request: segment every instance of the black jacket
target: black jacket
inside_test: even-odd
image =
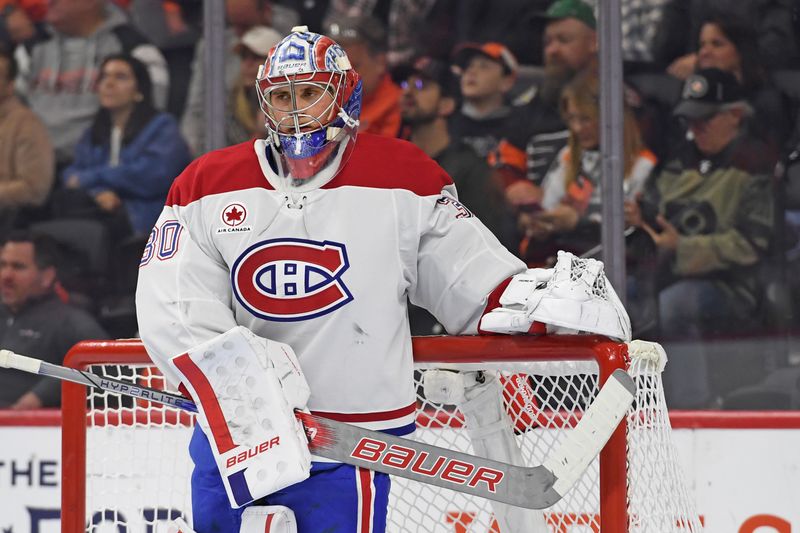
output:
[[[4,305],[0,305],[0,346],[11,351],[55,364],[62,364],[65,355],[73,345],[82,340],[93,339],[107,339],[108,335],[91,315],[77,308],[65,304],[54,295],[48,295],[29,302],[15,315]],[[55,379],[8,369],[0,369],[0,408],[12,405],[24,394],[30,391],[35,393],[41,400],[45,407],[54,407],[60,405],[60,382]]]

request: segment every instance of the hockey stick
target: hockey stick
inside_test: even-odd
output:
[[[567,493],[591,462],[600,452],[633,402],[636,387],[626,371],[618,369],[608,379],[593,402],[559,448],[539,466],[524,467],[491,460],[323,418],[309,413],[296,412],[306,429],[311,453],[333,460],[524,508],[541,509],[553,505]],[[53,364],[0,349],[0,368],[9,368],[68,381],[166,405],[183,410],[196,413],[197,407],[194,402],[182,396],[96,375],[92,373]]]

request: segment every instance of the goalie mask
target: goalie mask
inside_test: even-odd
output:
[[[334,177],[344,164],[355,139],[361,107],[361,83],[359,75],[354,71],[343,49],[328,37],[308,31],[305,26],[299,26],[271,49],[264,64],[260,68],[256,83],[260,106],[266,117],[267,145],[271,147],[277,174],[292,188],[303,190],[320,187]]]

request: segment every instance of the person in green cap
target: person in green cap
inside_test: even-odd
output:
[[[568,130],[561,117],[558,105],[561,90],[577,73],[597,68],[597,50],[596,21],[592,7],[579,0],[557,0],[541,15],[548,20],[543,37],[544,76],[532,99],[510,124],[506,138],[501,141],[493,160],[501,180],[506,184],[506,199],[512,208],[521,210],[539,203],[541,199],[541,190],[537,186],[568,139]]]
[[[544,35],[544,56],[545,76],[541,90],[545,92],[546,100],[555,105],[558,101],[562,87],[578,72],[596,65],[597,51],[596,22],[592,7],[580,0],[556,0],[543,15],[549,19]]]

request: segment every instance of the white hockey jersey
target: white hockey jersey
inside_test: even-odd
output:
[[[166,362],[172,357],[237,325],[244,325],[258,335],[292,345],[312,390],[309,408],[321,416],[400,434],[413,430],[415,395],[412,379],[412,356],[406,299],[428,309],[453,334],[474,334],[490,293],[505,279],[526,269],[457,199],[453,182],[440,167],[411,143],[360,133],[350,159],[336,177],[322,188],[298,194],[283,193],[267,160],[264,140],[246,143],[210,153],[193,162],[174,182],[164,209],[153,231],[141,261],[137,297],[137,310],[141,337],[151,357],[173,383],[177,381]]]

